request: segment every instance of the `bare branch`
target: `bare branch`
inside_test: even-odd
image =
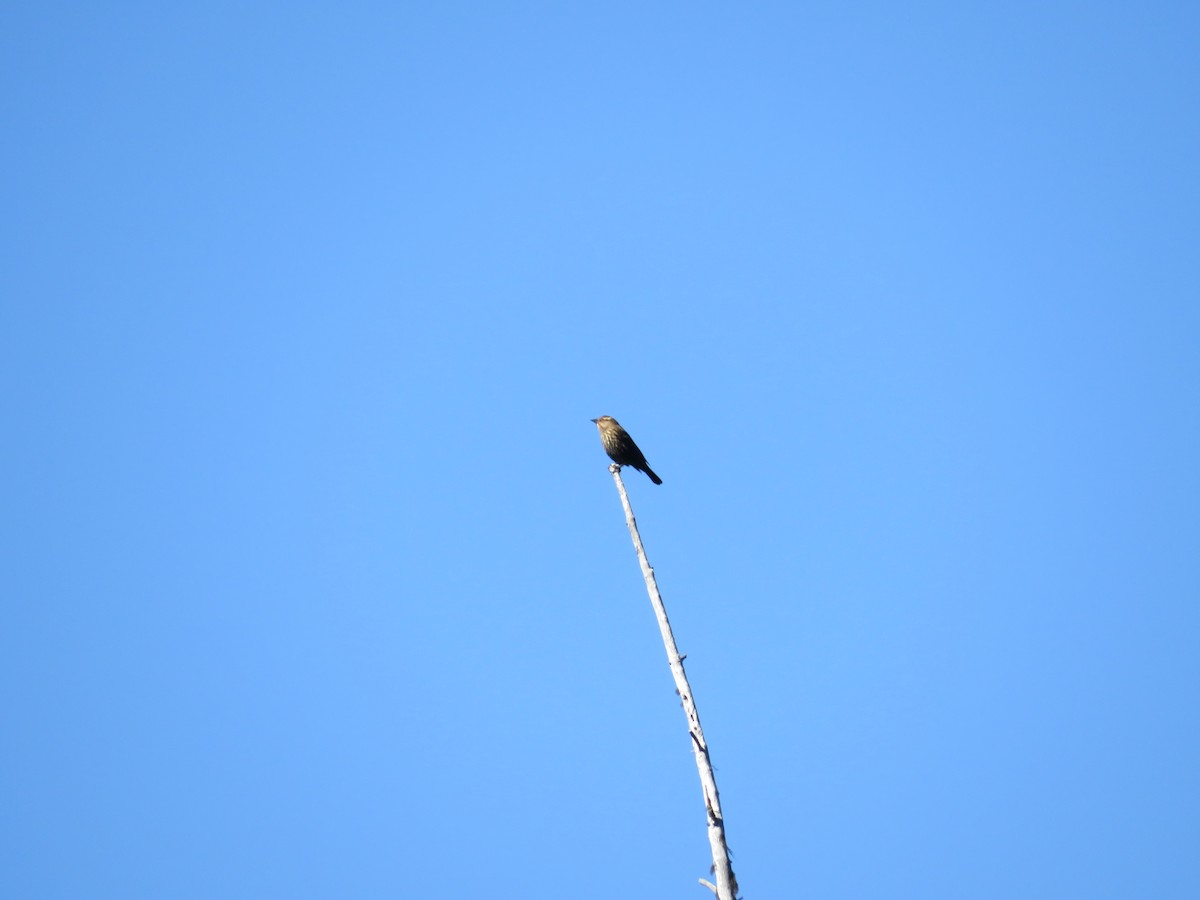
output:
[[[609,467],[620,496],[628,526],[663,639],[670,667],[687,721],[703,793],[708,823],[708,834],[713,857],[713,869],[716,879],[716,887],[701,878],[701,883],[713,889],[719,900],[737,900],[737,882],[733,872],[725,836],[724,823],[715,776],[693,696],[656,581],[653,569],[648,562],[625,487],[620,475],[620,465],[614,463]]]

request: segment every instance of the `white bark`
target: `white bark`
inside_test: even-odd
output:
[[[718,900],[736,900],[737,884],[731,865],[718,792],[707,743],[704,737],[696,707],[683,665],[683,658],[679,653],[653,571],[647,559],[625,487],[620,476],[620,466],[614,463],[610,468],[622,502],[627,523],[665,646],[669,664],[688,724],[688,730],[700,777],[708,824],[708,835],[712,852],[716,886],[700,878],[701,883],[714,890]]]

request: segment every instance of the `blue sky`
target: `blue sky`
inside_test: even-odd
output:
[[[11,4],[0,12],[3,238],[0,242],[4,623],[0,661],[0,895],[41,898],[702,897],[708,859],[701,798],[683,718],[591,417],[613,414],[631,430],[665,484],[626,471],[635,509],[688,666],[718,773],[736,867],[745,897],[1190,898],[1200,895],[1200,563],[1200,252],[1200,14],[1192,3],[845,4]]]

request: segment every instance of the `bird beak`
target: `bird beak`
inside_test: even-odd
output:
[[[594,418],[589,420],[592,421],[590,422],[596,423],[598,420]]]

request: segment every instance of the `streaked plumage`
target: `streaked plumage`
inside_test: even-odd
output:
[[[609,415],[590,420],[597,425],[604,448],[608,456],[620,466],[629,466],[645,473],[654,484],[662,484],[661,479],[650,469],[642,452],[622,426]]]

